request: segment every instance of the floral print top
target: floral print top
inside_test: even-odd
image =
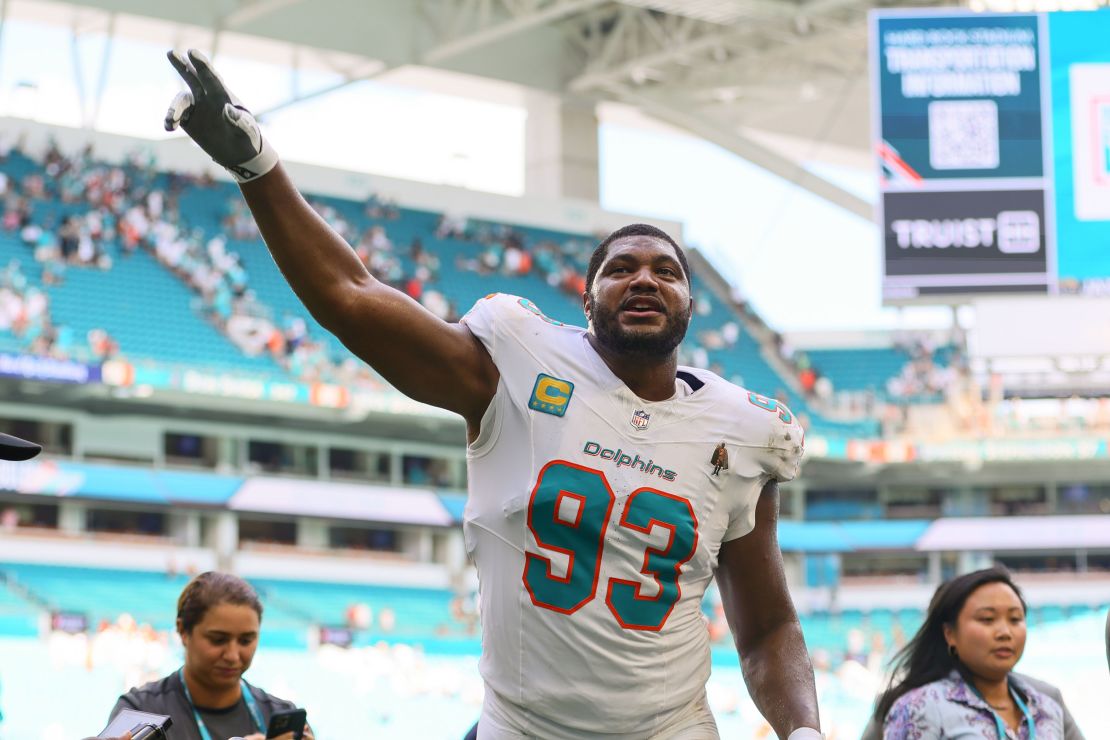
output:
[[[995,740],[998,735],[997,725],[990,708],[963,679],[958,672],[953,671],[949,676],[909,691],[896,701],[887,715],[883,728],[883,740]],[[1053,699],[1029,686],[1016,677],[1011,676],[1011,685],[1021,693],[1032,716],[1036,732],[1036,740],[1064,740],[1063,707]],[[1031,740],[1027,723],[1023,720],[1017,730],[1007,729],[1006,740]]]

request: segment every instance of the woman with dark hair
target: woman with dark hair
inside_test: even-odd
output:
[[[881,726],[884,740],[966,740],[986,738],[1004,740],[1081,740],[1082,736],[1070,718],[1057,689],[1011,672],[1023,653],[1026,637],[1026,604],[1006,569],[996,567],[959,576],[941,585],[932,598],[924,622],[912,640],[897,654],[891,686],[878,698],[872,727]]]
[[[208,571],[195,577],[186,586],[178,599],[176,627],[185,651],[185,665],[164,678],[133,689],[119,698],[111,714],[112,718],[124,708],[171,716],[172,722],[166,740],[226,740],[241,736],[246,740],[264,740],[270,717],[276,712],[295,708],[294,704],[271,695],[259,688],[248,684],[242,676],[250,666],[257,648],[263,607],[257,594],[247,582],[233,575]],[[313,732],[306,726],[303,737],[313,740]],[[284,740],[293,740],[291,732],[279,736]]]

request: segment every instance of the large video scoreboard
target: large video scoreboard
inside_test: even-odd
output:
[[[871,18],[873,144],[881,182],[879,214],[884,262],[883,295],[888,302],[927,300],[949,301],[987,293],[1058,293],[1110,295],[1110,11],[1026,14],[983,14],[949,11],[873,11]]]

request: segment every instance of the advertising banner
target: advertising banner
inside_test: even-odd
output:
[[[992,15],[953,11],[878,11],[872,14],[872,52],[874,148],[881,181],[880,224],[883,230],[883,293],[885,301],[925,300],[982,293],[1044,293],[1056,291],[1056,243],[1053,216],[1046,71],[1046,22],[1037,14]]]
[[[887,302],[961,300],[974,293],[1053,293],[1110,297],[1110,43],[1110,14],[1103,11],[999,14],[944,10],[874,11],[871,16],[871,55],[874,153],[881,186],[879,225],[883,228],[884,298]],[[1023,256],[998,240],[1010,226],[1020,233],[1018,247],[1030,250]],[[994,247],[982,248],[989,229],[994,228]],[[1034,253],[1031,233],[1040,230],[1040,246]],[[978,221],[994,218],[994,227]]]
[[[1045,203],[1043,190],[943,191],[892,192],[883,194],[884,252],[888,292],[895,293],[900,286],[918,296],[938,292],[1045,291],[1049,282],[1045,229]]]
[[[1042,108],[1037,15],[996,16],[970,14],[958,16],[879,17],[877,66],[880,107],[880,159],[892,179],[918,183],[923,180],[981,178],[1038,178],[1043,175]]]

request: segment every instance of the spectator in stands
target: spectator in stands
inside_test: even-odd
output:
[[[118,343],[105,329],[99,328],[89,329],[89,331],[86,336],[87,341],[92,358],[97,361],[106,361],[115,358],[119,353],[119,347]]]
[[[170,716],[173,721],[166,740],[210,740],[239,736],[249,740],[263,740],[270,717],[277,711],[292,709],[294,705],[247,683],[242,676],[251,665],[258,643],[263,607],[254,589],[245,581],[233,575],[207,571],[193,578],[181,593],[177,607],[177,630],[185,651],[185,665],[164,678],[133,689],[120,697],[111,713],[112,718],[120,711],[127,708]],[[313,740],[311,729],[306,727],[304,737]],[[283,740],[292,740],[292,732],[280,736]]]
[[[1058,688],[1012,671],[1024,651],[1026,636],[1026,604],[1006,569],[995,567],[959,576],[939,586],[931,601],[922,627],[896,657],[891,686],[879,697],[871,725],[864,731],[863,740],[875,740],[881,736],[885,740],[906,740],[910,738],[1009,738],[1024,740],[1049,737],[1081,740],[1083,736],[1065,706]]]

